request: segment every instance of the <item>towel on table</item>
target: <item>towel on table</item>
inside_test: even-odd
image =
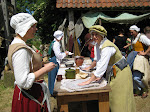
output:
[[[91,83],[87,85],[81,86],[78,85],[78,84],[83,82],[89,80],[90,77],[89,77],[85,79],[64,79],[61,81],[61,85],[60,88],[63,89],[64,89],[70,92],[80,91],[87,90],[98,89],[103,87],[107,85],[107,83],[106,79],[102,78],[98,81],[94,81]]]

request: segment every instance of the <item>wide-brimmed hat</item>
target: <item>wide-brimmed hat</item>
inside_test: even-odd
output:
[[[19,13],[17,14],[12,16],[10,22],[10,26],[14,29],[16,34],[18,34],[22,37],[24,37],[27,32],[31,27],[33,25],[37,23],[37,22],[32,15],[31,15],[27,13]]]
[[[89,29],[90,34],[92,31],[95,31],[105,36],[107,36],[107,32],[105,28],[103,26],[99,25],[93,25],[95,26],[91,26]]]

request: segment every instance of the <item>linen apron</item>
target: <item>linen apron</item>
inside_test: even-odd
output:
[[[150,85],[148,83],[150,78],[149,73],[150,75],[150,66],[148,61],[148,57],[140,55],[137,55],[134,60],[133,65],[133,73],[135,69],[136,70],[140,72],[138,73],[142,75],[140,76],[144,77],[142,78],[142,82],[146,88],[150,87]],[[134,45],[133,43],[133,47],[134,51],[145,51],[146,47],[143,43],[138,40]],[[137,86],[139,86],[138,84]]]
[[[115,67],[116,71],[116,75],[114,77],[114,74],[111,78],[110,82],[110,86],[112,91],[109,93],[110,105],[111,112],[134,112],[136,111],[134,98],[133,91],[133,86],[132,75],[129,65],[126,66],[128,67],[126,67],[122,70],[116,66]],[[113,43],[108,40],[106,40],[103,45],[102,48],[102,49],[106,47],[110,47],[110,46],[115,48],[116,49],[116,53],[110,58],[109,65],[111,66],[120,60],[122,57],[121,53],[117,47]]]

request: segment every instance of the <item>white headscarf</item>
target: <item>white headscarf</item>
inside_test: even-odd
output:
[[[64,33],[62,31],[58,30],[56,31],[55,31],[53,35],[56,39],[60,40],[62,37],[63,35],[64,37]]]
[[[30,28],[30,27],[36,23],[37,23],[37,22],[32,15],[31,15],[27,13],[19,13],[17,14],[12,16],[10,22],[10,26],[14,29],[16,34],[18,34],[22,37],[24,37],[27,32]]]
[[[139,29],[136,25],[132,25],[129,29],[130,30],[134,30],[138,32],[140,31],[140,27]]]

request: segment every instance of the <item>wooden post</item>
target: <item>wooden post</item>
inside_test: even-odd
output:
[[[7,1],[5,0],[1,0],[2,8],[3,15],[4,21],[5,35],[5,41],[6,47],[6,51],[7,53],[10,42],[6,40],[10,40],[10,35],[9,22],[8,17],[9,19],[8,15],[7,6]]]
[[[69,32],[68,33],[69,36],[68,37],[70,38],[68,40],[70,40],[70,39],[73,40],[73,37],[74,37],[74,31],[76,31],[74,30],[74,12],[72,10],[71,11],[70,10],[68,11],[68,16],[69,16],[69,25],[68,25],[68,30]],[[69,48],[73,49],[70,47],[73,46],[73,42],[70,43],[68,43],[68,46]],[[72,38],[72,39],[71,39]],[[68,41],[69,42],[69,41]]]
[[[69,11],[68,13],[69,17],[69,27],[68,25],[69,32],[69,36],[71,36],[71,34],[74,38],[74,12],[73,11]]]
[[[13,13],[16,14],[16,0],[11,0],[11,4],[14,6],[14,10]]]

